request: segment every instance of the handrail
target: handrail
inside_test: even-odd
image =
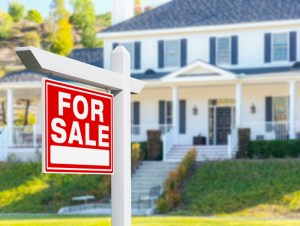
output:
[[[175,138],[174,140],[175,133],[175,129],[173,126],[168,132],[163,135],[162,134],[163,148],[163,161],[166,161],[167,157],[167,155],[174,145]]]

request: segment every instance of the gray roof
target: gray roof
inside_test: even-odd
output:
[[[99,67],[103,67],[103,48],[88,48],[84,49],[74,49],[68,57],[79,61]]]
[[[120,32],[140,30],[176,28],[203,26],[221,25],[230,24],[245,23],[269,21],[300,19],[300,0],[174,0],[143,14],[105,29],[103,32]]]
[[[0,83],[11,83],[28,82],[35,82],[40,81],[42,77],[47,77],[47,75],[36,72],[31,71],[27,70],[23,70],[21,71],[10,73],[1,78],[0,79]]]

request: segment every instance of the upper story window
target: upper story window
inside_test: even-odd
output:
[[[289,46],[288,39],[288,33],[279,33],[277,34],[273,34],[272,45],[272,53],[273,61],[288,61],[288,44]]]
[[[165,67],[176,67],[180,65],[180,44],[179,40],[171,40],[169,41],[165,41]]]
[[[120,45],[124,46],[130,54],[131,69],[134,69],[134,64],[135,60],[134,62],[135,57],[134,52],[135,54],[134,47],[134,43],[121,43]]]
[[[217,64],[230,64],[231,62],[231,58],[230,43],[231,39],[228,37],[220,37],[222,38],[217,38],[217,57],[216,55],[217,60]]]

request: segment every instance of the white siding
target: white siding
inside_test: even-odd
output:
[[[105,40],[105,52],[104,56],[105,68],[109,68],[109,54],[112,49],[112,44],[115,42],[128,42],[141,41],[141,70],[137,71],[133,70],[134,73],[143,73],[148,69],[152,69],[156,71],[167,72],[173,71],[179,68],[170,68],[158,69],[158,41],[161,40],[179,39],[186,38],[188,41],[188,51],[187,60],[189,64],[197,60],[209,61],[209,37],[228,37],[234,35],[238,35],[238,65],[219,65],[228,68],[244,68],[263,67],[286,66],[294,64],[290,62],[277,62],[265,64],[264,61],[264,34],[268,32],[274,33],[277,32],[285,32],[296,31],[298,32],[297,39],[297,59],[300,59],[300,29],[295,27],[287,27],[281,28],[273,27],[269,27],[264,29],[261,29],[222,31],[211,33],[206,32],[190,33],[185,33],[166,36],[150,35],[138,37],[122,38],[116,40],[108,39]]]

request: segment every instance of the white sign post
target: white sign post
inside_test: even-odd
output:
[[[130,77],[130,56],[124,47],[118,46],[111,54],[111,71],[106,70],[64,57],[32,47],[24,47],[16,48],[16,52],[19,57],[27,69],[60,77],[61,78],[78,82],[110,90],[114,96],[114,174],[112,177],[112,226],[131,226],[131,152],[130,121],[131,121],[130,106],[131,102],[130,93],[139,93],[142,89],[144,85],[143,81],[137,80]]]

